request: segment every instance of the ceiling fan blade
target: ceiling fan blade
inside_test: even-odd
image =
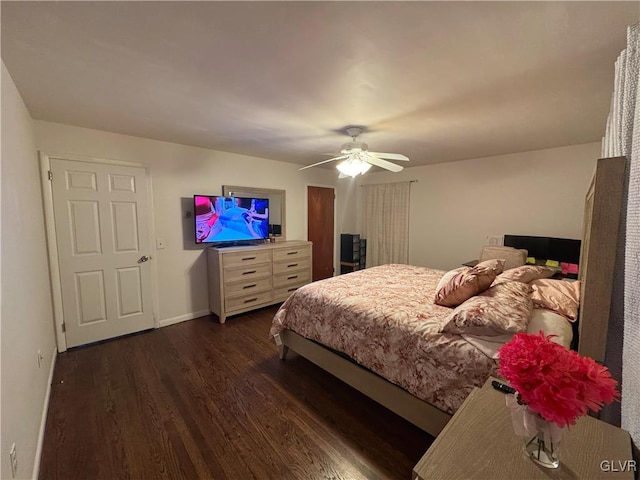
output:
[[[368,154],[374,156],[378,158],[382,158],[400,161],[409,161],[408,157],[404,155],[396,153],[392,153],[370,152],[369,150]]]
[[[403,167],[379,158],[372,155],[367,155],[366,162],[371,164],[393,172],[399,172],[403,170]]]
[[[299,168],[299,170],[302,170],[320,165],[326,163],[333,161],[340,160],[348,158],[347,154],[342,156],[340,156],[326,160],[310,165]]]

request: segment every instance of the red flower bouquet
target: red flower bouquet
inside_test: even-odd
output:
[[[606,367],[597,364],[593,359],[581,356],[577,353],[551,341],[551,335],[518,333],[499,350],[500,365],[499,372],[519,393],[519,402],[526,404],[530,410],[537,413],[546,420],[562,427],[575,424],[577,418],[586,415],[589,409],[596,411],[619,397],[616,387],[617,383],[611,376]]]

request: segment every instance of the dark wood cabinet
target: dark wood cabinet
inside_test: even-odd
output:
[[[361,237],[360,242],[360,251],[359,264],[359,268],[362,269],[366,268],[366,250],[367,240]]]
[[[366,267],[366,239],[362,239],[359,234],[341,234],[340,274],[349,273]]]

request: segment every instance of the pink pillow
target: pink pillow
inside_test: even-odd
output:
[[[447,319],[441,330],[447,333],[477,335],[495,336],[526,331],[532,311],[533,306],[530,296],[531,288],[529,284],[518,282],[505,282],[494,285],[484,292],[466,301],[455,309]]]
[[[553,311],[562,315],[572,322],[577,319],[580,299],[580,281],[574,281],[543,279],[531,281],[530,284],[533,290],[532,295],[532,299],[535,306]]]
[[[457,305],[474,295],[477,287],[477,283],[474,277],[467,273],[472,269],[469,267],[461,267],[445,273],[439,282],[436,288],[436,294],[434,303],[444,306],[452,306]]]
[[[517,281],[525,283],[528,283],[534,280],[552,277],[556,270],[545,266],[524,265],[506,270],[497,277],[496,281]]]
[[[488,289],[499,273],[501,273],[504,265],[504,260],[498,259],[492,259],[480,263],[472,268],[459,268],[446,273],[440,281],[436,289],[435,303],[442,306],[453,307],[459,305],[468,299]]]
[[[477,276],[478,280],[478,287],[479,289],[478,294],[488,289],[499,274],[503,272],[505,261],[504,259],[491,259],[479,263],[474,267],[472,269],[471,273]]]

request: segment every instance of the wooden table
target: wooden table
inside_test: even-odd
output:
[[[580,418],[575,425],[566,430],[560,444],[560,468],[549,469],[538,466],[523,454],[523,439],[513,433],[510,412],[506,406],[504,394],[492,388],[490,378],[481,389],[475,388],[413,470],[412,480],[449,479],[453,480],[474,479],[494,480],[499,479],[569,479],[573,480],[592,479],[633,479],[633,468],[630,436],[626,431],[588,416]]]

